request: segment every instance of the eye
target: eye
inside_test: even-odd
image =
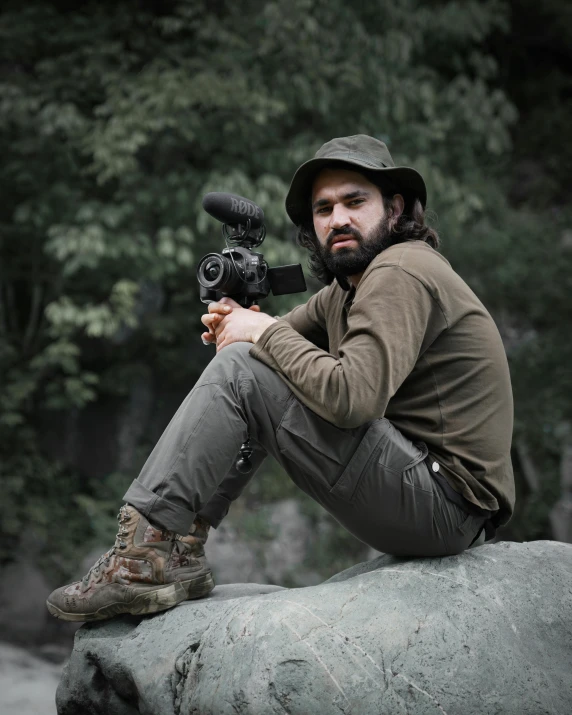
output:
[[[349,203],[350,206],[354,206],[362,204],[365,200],[366,199],[361,198],[358,198],[351,200]]]

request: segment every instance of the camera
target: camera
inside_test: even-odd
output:
[[[266,234],[263,210],[246,198],[227,193],[212,192],[205,195],[202,203],[204,210],[223,224],[222,231],[226,246],[221,253],[209,253],[200,260],[197,270],[197,278],[200,288],[200,298],[203,303],[217,302],[223,296],[229,296],[243,307],[247,308],[268,296],[271,291],[275,296],[307,291],[301,264],[294,264],[271,268],[265,260],[262,253],[252,250],[261,246]]]

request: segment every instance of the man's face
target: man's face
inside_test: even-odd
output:
[[[374,257],[389,245],[390,226],[379,188],[373,184],[358,172],[344,169],[324,169],[315,179],[312,192],[312,210],[314,227],[320,246],[320,252],[326,265],[334,275],[355,276],[362,273]]]

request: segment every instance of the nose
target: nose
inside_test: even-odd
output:
[[[343,204],[334,204],[332,211],[330,215],[330,229],[338,229],[350,224],[350,218],[349,213],[346,208]]]

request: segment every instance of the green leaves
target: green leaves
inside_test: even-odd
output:
[[[88,337],[97,338],[105,337],[112,338],[123,324],[129,327],[136,327],[137,319],[134,310],[139,289],[138,285],[128,280],[121,280],[113,285],[108,301],[96,305],[89,303],[80,306],[74,303],[69,297],[65,296],[45,307],[45,315],[51,326],[50,332],[53,336],[62,335],[71,336],[79,330],[84,332]]]
[[[203,310],[197,299],[194,268],[203,253],[221,247],[218,225],[201,210],[201,196],[209,190],[230,191],[251,197],[266,211],[269,236],[265,251],[272,262],[304,260],[292,243],[293,233],[282,204],[293,169],[333,135],[362,132],[383,136],[391,145],[395,160],[419,167],[428,180],[431,204],[446,211],[446,228],[465,233],[482,209],[478,184],[484,152],[496,157],[509,147],[508,131],[515,114],[502,92],[493,86],[497,67],[484,45],[485,38],[507,20],[502,2],[472,3],[365,2],[355,7],[323,0],[293,0],[291,4],[253,0],[242,6],[181,2],[165,6],[160,13],[131,2],[62,13],[55,4],[33,3],[0,16],[3,61],[18,69],[1,77],[0,126],[5,132],[0,144],[5,161],[0,170],[0,183],[7,199],[0,220],[20,237],[1,239],[2,287],[0,294],[6,321],[2,338],[11,354],[6,365],[32,377],[33,388],[19,387],[29,403],[82,405],[96,397],[97,382],[80,376],[127,369],[142,343],[159,374],[179,351],[181,365]],[[443,40],[455,59],[446,64]],[[17,295],[22,314],[9,307]],[[102,361],[92,367],[92,354]]]
[[[367,0],[353,5],[336,0],[249,1],[237,4],[186,0],[158,5],[132,2],[91,4],[63,11],[57,3],[12,4],[0,14],[0,190],[0,367],[4,380],[0,396],[0,424],[12,438],[32,428],[38,412],[77,409],[109,396],[123,397],[141,362],[175,392],[192,384],[212,354],[197,350],[201,325],[195,266],[204,253],[223,248],[219,224],[201,209],[202,196],[209,191],[229,191],[252,198],[265,212],[269,237],[262,250],[272,265],[306,260],[296,246],[283,203],[293,171],[331,137],[365,132],[387,141],[396,162],[419,168],[429,187],[429,207],[437,214],[445,255],[476,290],[514,341],[509,342],[519,411],[533,413],[527,382],[533,374],[536,394],[558,397],[553,418],[570,415],[566,378],[554,364],[570,355],[559,339],[569,287],[570,252],[558,238],[572,225],[568,209],[540,215],[534,207],[517,214],[506,199],[512,140],[522,122],[502,85],[509,63],[495,47],[504,45],[509,26],[509,3],[504,0],[469,1]],[[528,183],[519,172],[518,190],[534,184],[546,202],[547,188],[565,185],[567,149],[564,145]],[[567,124],[555,101],[549,122],[539,109],[531,120],[530,137],[542,147]],[[270,313],[286,310],[305,296],[291,296],[267,301]],[[567,89],[561,74],[552,74],[550,85]],[[551,375],[552,392],[540,382],[543,369]]]

